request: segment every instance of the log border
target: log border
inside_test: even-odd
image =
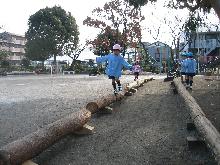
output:
[[[153,78],[146,78],[146,79],[135,81],[128,84],[125,84],[124,90],[120,93],[115,96],[114,94],[110,94],[104,97],[98,99],[98,100],[87,103],[86,107],[84,107],[92,113],[92,114],[97,112],[103,109],[107,106],[108,106],[113,103],[117,101],[121,100],[126,96],[132,95],[129,93],[133,93],[134,91],[134,89],[139,89],[137,88],[141,87],[146,83],[153,80]]]
[[[82,129],[85,124],[90,120],[91,116],[91,112],[85,109],[80,109],[82,110],[77,111],[66,116],[38,130],[23,137],[4,146],[0,149],[0,165],[16,165],[24,163],[24,162],[33,158],[38,155],[50,146],[67,135],[73,133]]]
[[[179,79],[175,78],[173,82],[174,82],[174,85],[178,92],[184,100],[186,104],[189,108],[189,112],[192,119],[199,133],[205,141],[205,142],[214,154],[216,160],[220,165],[220,134],[217,130],[212,124],[206,117],[205,114],[200,107],[196,101],[186,89]]]

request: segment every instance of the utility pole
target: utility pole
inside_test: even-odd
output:
[[[124,43],[123,47],[124,47],[123,53],[123,57],[125,57],[126,47],[127,37],[127,33],[126,35],[127,31],[127,20],[128,19],[124,18],[124,32],[123,36],[124,34],[123,38],[124,36],[123,40],[124,39],[123,43]]]
[[[199,37],[198,26],[196,32],[197,30],[197,45],[198,47],[197,52],[197,56],[198,56],[197,58],[198,64],[197,63],[198,67],[197,65],[198,71],[199,74],[200,72],[200,67],[199,63],[200,53],[200,48],[199,50],[200,44],[200,38]]]

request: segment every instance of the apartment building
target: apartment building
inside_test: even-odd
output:
[[[7,32],[2,32],[4,33],[0,33],[0,50],[4,50],[10,52],[9,60],[11,64],[15,65],[20,64],[21,61],[24,56],[25,52],[25,45],[26,41],[25,36],[14,34]]]
[[[220,31],[216,31],[212,32],[202,32],[194,33],[190,34],[190,40],[184,50],[193,52],[195,55],[199,55],[198,56],[199,63],[207,63],[213,60],[217,57],[220,57]],[[184,44],[183,42],[182,45],[183,45],[188,42],[186,40]],[[181,49],[181,44],[180,47]]]

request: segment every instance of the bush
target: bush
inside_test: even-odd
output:
[[[11,65],[10,64],[8,60],[2,60],[0,63],[1,67],[6,68],[7,68]]]

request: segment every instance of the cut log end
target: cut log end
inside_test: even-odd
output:
[[[129,92],[136,93],[137,91],[137,89],[131,88],[129,91]]]
[[[86,105],[86,109],[90,111],[91,113],[95,113],[98,109],[98,104],[95,102],[90,102]]]

